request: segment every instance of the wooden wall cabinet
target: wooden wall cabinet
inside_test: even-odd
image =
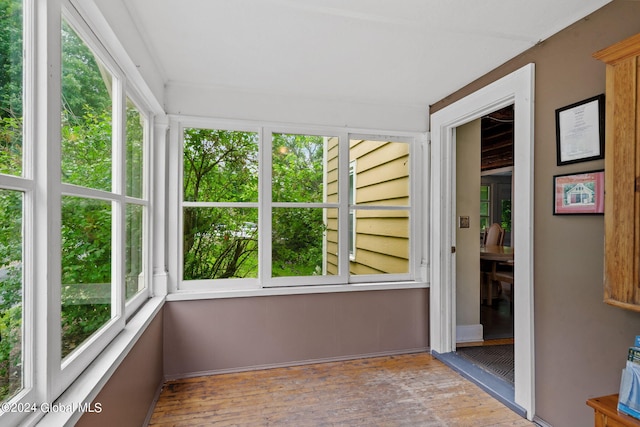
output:
[[[595,53],[593,57],[606,63],[605,186],[605,234],[604,299],[607,303],[640,312],[640,114],[640,33]]]

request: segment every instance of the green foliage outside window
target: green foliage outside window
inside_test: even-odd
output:
[[[68,24],[62,21],[62,128],[62,159],[61,170],[63,182],[110,192],[112,191],[112,77],[98,61],[93,53]],[[80,345],[111,318],[111,297],[112,206],[110,202],[78,197],[64,196],[62,202],[62,279],[62,301],[61,312],[62,342],[61,354],[63,358]]]
[[[64,196],[62,206],[62,318],[62,357],[66,356],[109,320],[111,316],[111,230],[111,202],[75,197]]]
[[[258,209],[254,207],[189,207],[183,209],[183,278],[187,280],[241,278],[258,278]],[[184,156],[183,160],[184,200],[188,202],[258,203],[258,171],[259,143],[257,134],[250,132],[202,129],[185,129],[184,134]],[[322,246],[325,227],[323,223],[323,210],[316,208],[273,208],[272,227],[272,269],[274,277],[318,274],[322,269]],[[323,203],[323,137],[275,134],[273,138],[272,195],[274,202]]]
[[[258,137],[257,133],[202,129],[185,129],[184,134],[184,179],[184,201],[242,203],[258,201]],[[211,208],[189,207],[183,210],[183,250],[184,254],[183,275],[184,280],[257,277],[258,271],[257,229],[258,213],[257,208],[231,207]]]
[[[22,224],[23,198],[21,192],[0,189],[0,402],[10,398],[22,389],[22,301],[23,297],[22,280]],[[22,123],[23,69],[22,4],[21,0],[0,0],[0,173],[15,176],[22,176]]]
[[[8,190],[0,190],[0,400],[11,397],[22,388],[22,204],[22,196],[20,192]]]
[[[272,273],[273,277],[292,276],[308,276],[321,274],[323,261],[323,241],[326,228],[323,219],[323,208],[274,208],[272,222]],[[274,134],[272,146],[273,153],[272,194],[274,202],[322,203],[324,199],[323,177],[325,164],[323,156],[324,146],[324,137],[320,136],[281,134]]]
[[[501,225],[503,229],[507,232],[511,232],[511,225],[512,227],[511,219],[512,215],[511,214],[511,200],[502,200],[501,219]]]

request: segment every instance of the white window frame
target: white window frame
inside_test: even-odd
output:
[[[142,246],[143,268],[143,276],[144,288],[139,292],[126,301],[126,289],[124,290],[125,310],[125,315],[128,320],[151,296],[151,279],[153,271],[152,267],[151,222],[151,204],[150,200],[151,196],[151,151],[152,120],[148,111],[141,107],[140,99],[133,87],[126,86],[125,91],[125,104],[127,99],[133,104],[144,121],[143,136],[143,169],[142,198],[131,197],[126,195],[126,181],[123,192],[125,203],[125,215],[127,205],[135,205],[143,207],[143,239]],[[123,155],[125,169],[127,168],[126,161],[126,135],[125,133],[122,145]],[[125,105],[125,128],[126,126],[126,103]]]
[[[124,74],[120,68],[114,64],[108,53],[73,6],[65,1],[62,5],[61,16],[84,42],[112,76],[112,188],[110,192],[62,183],[54,194],[57,201],[56,211],[60,211],[62,197],[73,196],[110,202],[112,206],[112,230],[111,251],[112,255],[111,304],[112,318],[96,331],[79,347],[63,359],[61,357],[61,340],[49,337],[55,348],[50,348],[49,359],[56,363],[51,367],[53,376],[52,390],[57,395],[66,389],[124,327],[125,323],[124,306],[124,224],[125,213],[124,180],[125,175],[124,160],[124,108],[126,100],[124,98]],[[51,291],[56,297],[56,303],[50,310],[58,321],[56,326],[50,325],[49,331],[61,337],[59,321],[61,317],[61,289],[60,274],[50,278]],[[56,247],[61,248],[60,232],[54,225],[50,231]],[[60,252],[53,251],[52,260],[61,265]]]
[[[422,205],[413,202],[420,198],[419,192],[424,186],[416,184],[426,178],[418,166],[426,139],[423,134],[410,132],[386,132],[318,126],[306,126],[258,122],[172,115],[170,119],[169,166],[169,194],[167,202],[169,209],[168,247],[178,249],[169,254],[169,274],[176,279],[171,281],[167,299],[173,300],[318,292],[327,292],[390,288],[425,287],[419,263],[424,259],[421,218]],[[266,240],[271,237],[271,213],[273,208],[286,207],[325,208],[337,209],[341,212],[347,212],[350,208],[347,195],[349,190],[349,139],[358,138],[372,140],[406,142],[410,148],[410,206],[375,206],[376,209],[398,209],[410,211],[410,252],[409,271],[405,274],[349,275],[349,255],[339,256],[339,274],[330,276],[271,277],[271,247]],[[259,271],[257,279],[231,279],[183,280],[183,208],[200,206],[223,207],[232,204],[226,203],[185,202],[183,195],[183,135],[186,128],[256,132],[260,138],[259,193],[258,203],[241,203],[247,207],[255,207],[259,209],[258,237],[259,241]],[[273,203],[271,199],[272,134],[288,134],[338,137],[339,141],[339,203]],[[349,254],[348,229],[348,215],[339,212],[339,254]],[[369,209],[360,205],[357,209]]]
[[[153,124],[152,111],[162,111],[146,102],[150,96],[141,96],[134,84],[129,85],[126,75],[100,39],[84,20],[74,0],[23,0],[23,40],[24,44],[23,83],[23,176],[0,175],[0,188],[23,192],[23,390],[6,402],[10,404],[31,404],[36,411],[0,412],[0,425],[34,425],[43,417],[42,404],[53,402],[76,389],[82,390],[71,400],[76,403],[90,403],[86,388],[88,384],[98,385],[105,377],[92,371],[90,365],[102,357],[118,364],[123,356],[115,356],[105,350],[119,334],[128,343],[118,342],[118,348],[129,348],[158,309],[161,301],[156,299],[147,309],[142,307],[152,296],[151,205],[151,143]],[[113,186],[110,192],[61,183],[61,81],[54,76],[61,76],[61,24],[63,17],[113,75]],[[61,251],[51,250],[61,247],[61,199],[66,195],[108,201],[112,206],[112,308],[116,315],[63,360],[61,356]],[[124,285],[125,243],[125,211],[127,204],[144,206],[143,233],[144,289],[125,303]],[[127,96],[145,119],[144,139],[143,195],[141,199],[126,196],[125,178],[126,145],[125,132]],[[48,414],[47,418],[77,419],[80,413]],[[135,319],[133,329],[124,334],[127,318]],[[80,385],[75,384],[81,375],[88,377]],[[98,16],[93,9],[91,17]]]
[[[350,232],[349,253],[349,257],[350,261],[354,261],[356,258],[357,245],[356,238],[357,234],[356,225],[357,222],[356,217],[356,212],[349,206],[349,225],[351,232]],[[351,160],[349,163],[349,203],[351,204],[355,203],[356,199],[357,177],[357,160]]]
[[[179,248],[172,264],[176,272],[180,290],[198,290],[210,285],[214,281],[218,290],[233,290],[240,289],[244,290],[259,289],[259,278],[233,279],[189,280],[183,280],[183,259],[184,261],[182,226],[184,220],[183,215],[184,207],[242,207],[260,209],[260,199],[256,202],[184,202],[184,195],[183,179],[184,173],[183,153],[184,133],[185,129],[196,128],[214,130],[235,131],[257,133],[260,140],[262,139],[262,131],[259,127],[248,125],[242,126],[226,125],[216,126],[208,120],[200,120],[194,119],[186,121],[175,122],[171,125],[173,140],[177,139],[178,144],[171,144],[171,148],[178,148],[169,154],[169,159],[177,159],[177,164],[169,168],[178,172],[173,176],[180,181],[176,183],[176,189],[178,209],[175,216],[175,221],[169,216],[170,224],[174,224],[179,234],[175,245],[169,246]],[[258,235],[259,242],[263,233],[259,218]],[[263,148],[259,145],[259,160],[263,156]],[[262,173],[262,162],[259,161],[259,177]],[[261,256],[259,243],[259,257]],[[259,199],[261,196],[259,190]]]
[[[36,155],[47,148],[41,137],[47,134],[46,130],[36,124],[35,116],[46,112],[46,107],[38,103],[37,82],[37,63],[38,53],[35,48],[38,40],[45,36],[36,23],[37,15],[32,0],[23,0],[23,93],[23,159],[21,176],[0,175],[0,188],[23,192],[22,239],[22,287],[23,291],[22,308],[23,323],[22,328],[22,376],[23,386],[22,390],[6,402],[10,404],[44,401],[45,393],[38,380],[41,376],[38,371],[43,359],[38,355],[42,349],[42,334],[38,334],[36,329],[43,319],[40,309],[44,301],[42,279],[47,277],[47,272],[40,263],[47,255],[47,242],[39,238],[37,243],[35,236],[40,234],[46,226],[46,209],[36,209],[37,204],[43,200],[41,186],[47,183],[46,178],[42,176],[42,166],[46,171],[47,155]],[[29,415],[23,412],[0,412],[0,424],[16,425]]]
[[[332,285],[346,283],[348,279],[348,266],[346,270],[340,261],[338,275],[303,276],[272,277],[272,256],[271,245],[267,244],[267,240],[272,234],[272,213],[274,208],[305,208],[334,209],[338,210],[339,226],[339,261],[345,246],[343,241],[346,234],[343,230],[342,212],[347,208],[348,202],[345,197],[340,197],[340,190],[338,202],[333,203],[322,202],[318,203],[304,202],[273,202],[272,197],[271,179],[272,173],[273,134],[283,134],[328,137],[336,137],[339,141],[339,161],[338,181],[339,185],[346,180],[342,164],[344,140],[344,131],[339,132],[309,128],[279,126],[277,127],[264,127],[264,141],[261,145],[268,148],[264,149],[262,159],[263,164],[261,185],[262,197],[261,201],[262,213],[260,224],[263,238],[260,242],[264,249],[260,261],[260,279],[263,287],[278,287]]]
[[[34,255],[34,212],[35,183],[33,177],[33,138],[24,134],[31,133],[30,128],[31,124],[26,121],[27,114],[24,114],[23,129],[23,171],[22,176],[13,176],[0,174],[0,190],[22,192],[22,287],[23,291],[22,302],[22,389],[12,398],[7,401],[11,403],[38,399],[38,391],[34,386],[34,315],[34,274],[35,270]],[[15,413],[5,413],[0,416],[0,422],[18,422],[23,415]]]

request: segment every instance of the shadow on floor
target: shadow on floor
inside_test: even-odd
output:
[[[502,293],[499,298],[495,299],[491,305],[482,304],[480,312],[480,322],[483,326],[483,336],[484,340],[502,339],[514,337],[514,332],[513,313],[511,308],[509,299]]]

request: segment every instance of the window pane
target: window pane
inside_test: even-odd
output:
[[[356,185],[355,204],[362,204],[409,206],[409,143],[362,140],[350,140],[350,162],[356,162],[355,180]]]
[[[183,244],[184,262],[183,280],[210,279],[247,278],[258,278],[258,226],[258,210],[254,208],[202,208],[186,207],[184,211],[184,240]]]
[[[17,191],[0,190],[0,339],[0,402],[9,399],[22,389],[23,385],[22,376],[22,343],[23,339],[22,318],[22,248],[23,244],[22,229],[22,193]]]
[[[408,207],[410,203],[410,171],[409,167],[410,143],[401,142],[352,139],[350,143],[350,175],[353,181],[351,190],[354,194],[351,201],[349,240],[351,248],[350,275],[393,274],[409,274],[410,244],[410,210],[402,208],[376,209],[358,209],[358,206],[378,207]]]
[[[486,185],[481,185],[481,190],[480,188],[481,193],[480,194],[480,198],[482,201],[486,201],[490,200],[490,186]]]
[[[329,218],[335,218],[335,209],[311,208],[274,208],[272,219],[272,277],[298,276],[331,275],[336,273],[325,264],[324,253],[324,242],[329,236],[330,232],[327,224]],[[327,244],[328,253],[337,254],[337,247]],[[331,226],[335,230],[338,222],[334,219]]]
[[[325,250],[325,259],[323,260],[325,267],[324,274],[329,275],[339,275],[339,263],[338,256],[339,252],[338,247],[338,209],[325,209],[325,220],[326,228],[325,237],[326,241]]]
[[[281,134],[274,134],[272,146],[273,158],[272,187],[273,202],[292,202],[323,203],[324,199],[325,157],[325,142],[328,138],[320,136]],[[337,171],[334,177],[334,184],[337,192]],[[337,146],[333,155],[337,156]],[[337,159],[333,162],[337,164]]]
[[[127,99],[126,122],[126,195],[131,197],[142,198],[144,185],[143,177],[144,155],[144,137],[145,121],[136,107],[129,99]]]
[[[339,203],[338,190],[338,179],[339,171],[338,173],[339,143],[339,137],[329,137],[326,141],[326,164],[325,168],[326,180],[326,203]]]
[[[219,130],[199,129],[184,129],[184,201],[249,202],[258,202],[258,133]]]
[[[487,216],[489,215],[489,211],[490,203],[488,202],[480,202],[480,215],[483,216]]]
[[[63,196],[62,201],[62,320],[62,356],[64,357],[80,345],[111,318],[111,265],[112,237],[112,211],[111,202],[77,197]]]
[[[0,15],[1,19],[0,36],[0,173],[20,176],[22,173],[22,129],[23,116],[22,107],[23,81],[22,4],[21,0],[7,0],[0,3]]]
[[[355,235],[356,249],[355,254],[350,263],[350,273],[354,275],[391,273],[396,274],[409,272],[409,255],[410,251],[409,236],[409,212],[405,210],[355,210]]]
[[[63,21],[62,28],[62,182],[108,191],[112,190],[111,180],[112,176],[111,166],[112,162],[112,108],[111,103],[112,77],[68,24]]]
[[[145,288],[144,267],[143,238],[143,222],[144,206],[128,204],[126,207],[126,222],[125,226],[126,240],[125,270],[126,290],[126,299],[128,300],[139,292]]]

